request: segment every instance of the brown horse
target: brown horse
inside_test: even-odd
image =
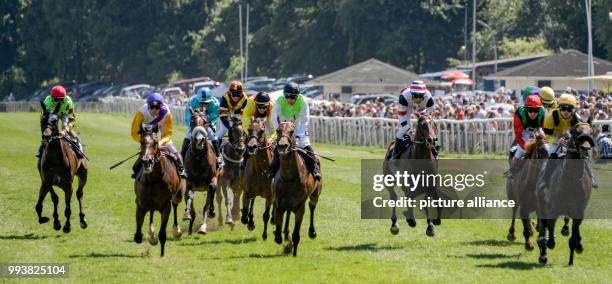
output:
[[[308,158],[315,159],[318,164],[319,162],[318,158],[308,153],[297,147],[295,136],[295,124],[292,122],[283,122],[279,124],[277,132],[277,150],[279,155],[280,169],[274,178],[273,186],[275,213],[275,224],[276,228],[274,232],[276,243],[281,244],[283,240],[281,236],[281,227],[283,223],[283,214],[287,213],[285,221],[284,236],[286,243],[285,250],[288,251],[293,247],[293,256],[297,256],[297,251],[300,239],[300,230],[305,208],[306,199],[309,201],[310,217],[310,223],[308,235],[312,239],[316,238],[316,233],[314,225],[314,212],[320,195],[322,190],[323,181],[316,181],[306,167],[304,159]],[[288,237],[289,231],[288,229],[291,211],[295,214],[295,221],[291,241]]]
[[[178,229],[177,214],[177,206],[181,198],[181,192],[179,188],[181,181],[179,177],[174,162],[167,156],[172,154],[158,144],[157,135],[157,126],[141,130],[141,153],[140,158],[143,164],[134,182],[134,186],[136,197],[136,232],[134,236],[134,241],[141,244],[143,236],[141,230],[146,213],[149,212],[150,216],[149,232],[149,241],[151,245],[157,245],[157,238],[154,234],[153,219],[153,213],[158,210],[161,215],[161,223],[159,233],[159,240],[161,244],[161,256],[164,256],[164,252],[166,239],[166,229],[172,204],[174,211],[174,234],[176,238],[180,237],[180,230]]]
[[[242,200],[242,211],[241,222],[248,225],[248,230],[253,230],[255,226],[253,219],[253,210],[255,197],[259,196],[265,199],[265,210],[263,214],[263,220],[264,228],[262,238],[267,240],[267,226],[270,216],[270,208],[272,204],[272,192],[271,181],[268,176],[268,170],[271,163],[273,151],[273,140],[265,138],[265,127],[266,119],[255,121],[248,130],[247,145],[247,153],[250,157],[246,163],[242,180],[244,190]]]
[[[71,212],[72,183],[75,175],[78,179],[78,187],[76,193],[79,204],[79,215],[81,228],[85,229],[87,226],[82,202],[83,190],[87,180],[88,167],[86,159],[78,159],[76,154],[64,137],[60,136],[57,125],[58,121],[57,110],[46,110],[43,104],[43,114],[41,118],[41,127],[43,139],[46,145],[42,155],[38,161],[37,166],[41,179],[41,184],[39,192],[38,200],[35,207],[38,217],[38,222],[41,224],[48,222],[50,218],[42,216],[43,202],[48,192],[50,192],[54,207],[53,216],[54,220],[53,227],[56,230],[60,230],[61,226],[58,216],[57,210],[59,199],[52,186],[58,186],[64,191],[65,201],[65,212],[66,222],[63,228],[63,233],[69,233],[71,229],[70,218]]]
[[[384,175],[393,174],[397,171],[407,171],[408,173],[427,174],[437,174],[438,168],[437,161],[432,151],[436,149],[435,143],[437,140],[437,129],[434,121],[428,115],[421,115],[417,122],[417,129],[411,144],[404,152],[400,154],[399,159],[395,160],[384,159],[383,168]],[[419,195],[423,194],[434,199],[438,199],[438,189],[434,187],[419,187],[415,190],[411,191],[404,187],[402,188],[406,197],[414,199]],[[437,219],[431,217],[427,208],[424,209],[427,217],[427,224],[426,235],[431,236],[435,236],[434,225],[440,225],[441,221],[440,217],[442,208],[437,206]],[[404,213],[407,222],[410,227],[416,227],[416,222],[412,207],[408,207]],[[399,233],[399,227],[397,223],[396,208],[392,207],[392,224],[390,230],[393,235]],[[394,188],[388,187],[391,200],[397,200],[397,195]],[[386,157],[391,157],[395,146],[393,141],[388,148]],[[412,162],[406,163],[406,159]]]
[[[224,163],[219,172],[219,184],[221,192],[217,193],[216,199],[219,208],[221,208],[222,194],[225,199],[226,209],[227,210],[226,223],[233,227],[233,220],[239,216],[240,200],[243,190],[241,182],[241,164],[243,161],[243,155],[245,151],[245,144],[242,123],[241,119],[237,117],[230,117],[229,121],[230,125],[228,132],[228,141],[223,144],[222,149],[222,154]],[[219,224],[223,224],[223,218],[220,211],[219,218]],[[229,191],[230,187],[233,194],[233,203],[230,199]]]
[[[535,211],[537,206],[536,201],[536,185],[540,169],[540,159],[544,159],[548,158],[548,153],[544,142],[544,138],[541,134],[535,136],[525,144],[525,152],[526,160],[520,160],[519,169],[515,177],[507,181],[508,191],[508,199],[514,200],[518,206],[512,207],[512,219],[507,238],[511,241],[515,241],[515,220],[517,211],[520,209],[520,216],[523,226],[523,235],[525,239],[525,249],[530,251],[535,248],[530,238],[533,234],[533,228],[529,214]]]
[[[192,137],[184,158],[187,175],[187,186],[186,209],[184,219],[189,220],[189,234],[191,235],[192,229],[196,214],[193,205],[194,191],[207,191],[207,197],[203,211],[203,222],[197,233],[204,234],[207,232],[207,223],[209,217],[214,217],[214,197],[217,186],[217,180],[216,155],[212,145],[208,140],[208,132],[207,128],[209,124],[204,113],[190,109],[192,113],[191,119]]]
[[[588,122],[579,122],[570,129],[570,136],[565,144],[566,156],[562,159],[555,159],[549,160],[547,167],[554,167],[548,187],[537,190],[537,213],[539,221],[539,228],[538,245],[540,249],[539,262],[543,264],[547,263],[547,248],[552,250],[555,246],[554,231],[556,220],[560,215],[569,216],[572,220],[571,236],[569,240],[570,256],[569,265],[573,265],[574,257],[574,252],[582,253],[584,249],[581,241],[580,226],[584,217],[585,210],[591,195],[592,183],[588,168],[592,149],[595,143],[592,137],[593,130],[590,117]],[[548,240],[546,234],[547,229],[549,234]]]

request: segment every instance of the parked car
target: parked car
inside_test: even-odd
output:
[[[372,103],[377,102],[381,100],[387,105],[397,102],[397,97],[389,94],[371,94],[367,95],[361,95],[353,97],[352,102],[353,104],[362,105],[360,104],[365,104],[369,102]]]
[[[186,95],[185,94],[185,92],[179,87],[171,87],[163,89],[162,94],[162,96],[166,98],[172,96]]]
[[[219,85],[219,83],[211,80],[206,80],[208,81],[204,81],[193,83],[191,90],[191,95],[197,94],[198,90],[202,88],[206,88],[213,89],[214,87]]]
[[[152,86],[147,84],[135,84],[137,85],[132,85],[122,88],[119,93],[119,96],[126,97],[135,97],[142,98],[155,87]]]

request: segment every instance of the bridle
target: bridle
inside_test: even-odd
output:
[[[161,158],[161,153],[157,139],[154,134],[153,130],[145,130],[141,132],[141,159],[144,165],[145,169],[152,169],[154,165],[159,163]],[[155,154],[152,158],[148,155],[146,151],[148,147],[153,147]],[[153,141],[150,144],[146,139],[148,137]]]
[[[435,125],[428,116],[420,116],[417,122],[417,133],[419,137],[415,137],[413,143],[418,144],[424,144],[429,149],[436,149],[436,143],[439,139],[435,136],[427,135],[430,137],[424,137],[422,133],[426,132],[430,135],[430,124],[434,125],[433,129],[435,132]]]
[[[228,144],[236,154],[238,154],[240,158],[236,159],[230,157],[223,151],[222,155],[224,159],[228,161],[233,163],[238,164],[242,163],[244,159],[243,155],[246,150],[245,147],[241,147],[240,143],[244,143],[244,138],[242,134],[243,133],[242,129],[238,129],[240,134],[240,136],[237,140],[234,136],[234,132],[235,134],[237,128],[241,126],[241,123],[237,122],[232,122],[229,131],[229,141],[225,144]]]

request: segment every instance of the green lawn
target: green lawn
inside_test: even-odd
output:
[[[415,229],[410,229],[402,219],[400,234],[393,237],[389,232],[390,220],[360,220],[360,159],[383,157],[383,149],[324,145],[315,145],[315,149],[336,159],[335,163],[323,161],[325,184],[318,208],[316,223],[319,238],[310,241],[307,236],[307,224],[303,224],[302,239],[297,257],[285,256],[270,236],[266,242],[261,239],[261,200],[257,201],[255,231],[250,232],[240,223],[233,231],[226,227],[215,230],[206,235],[185,236],[180,240],[168,239],[165,258],[159,258],[159,247],[133,243],[135,202],[129,162],[111,171],[107,167],[137,151],[138,146],[129,135],[130,117],[118,114],[79,114],[79,128],[91,161],[89,177],[84,199],[89,227],[83,230],[78,227],[77,202],[73,197],[72,233],[66,234],[52,229],[52,222],[39,226],[34,208],[40,182],[35,166],[34,154],[40,140],[37,113],[0,113],[0,215],[2,219],[0,230],[0,263],[49,262],[70,264],[69,282],[134,282],[138,281],[209,282],[341,282],[435,282],[439,283],[460,282],[600,283],[609,283],[612,276],[612,220],[586,220],[581,227],[585,252],[577,257],[575,267],[567,267],[568,254],[567,238],[558,235],[557,248],[549,253],[549,265],[537,265],[538,250],[528,252],[523,250],[520,225],[516,243],[505,241],[509,220],[444,220],[442,226],[436,228],[436,238],[425,237],[425,224],[421,220]],[[179,126],[174,136],[175,145],[180,146],[185,128]],[[199,226],[203,196],[199,192],[196,196]],[[46,216],[51,217],[52,202],[47,197],[44,210]],[[63,194],[60,189],[60,219],[63,224]],[[184,230],[187,224],[181,221]]]

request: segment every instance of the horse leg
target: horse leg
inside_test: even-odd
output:
[[[394,205],[392,208],[392,214],[391,219],[392,223],[391,226],[390,231],[393,235],[397,235],[399,232],[399,227],[397,223],[397,219],[396,208]],[[391,200],[397,201],[397,195],[394,188],[387,188],[388,189]]]
[[[209,215],[207,213],[208,210],[211,205],[214,201],[210,191],[207,194],[207,200],[203,208],[203,220],[201,225],[197,232],[200,234],[206,234],[207,232],[207,224]]]
[[[277,219],[276,218],[276,208],[273,203],[272,206],[272,212],[270,220],[270,224],[275,225]]]
[[[289,227],[291,212],[291,210],[287,210],[286,213],[286,218],[284,226],[284,232],[283,230],[284,235],[284,239],[285,241],[289,241]]]
[[[194,196],[194,191],[193,191],[191,186],[190,186],[186,188],[185,201],[186,206],[185,211],[183,215],[182,220],[192,220],[192,214],[191,212],[193,207],[192,204]]]
[[[208,211],[208,215],[210,218],[214,218],[215,216],[214,202],[214,198],[216,191],[217,185],[213,183],[210,183],[209,186],[209,197],[210,201]]]
[[[525,248],[527,251],[531,251],[535,248],[530,238],[532,235],[532,231],[531,220],[528,218],[521,218],[523,226],[523,235],[525,239]]]
[[[262,239],[265,240],[267,239],[267,232],[268,222],[270,218],[270,213],[271,201],[268,197],[268,199],[265,199],[265,210],[263,214],[263,223],[264,227],[262,235]]]
[[[136,232],[134,236],[134,241],[137,243],[141,243],[143,238],[143,236],[141,230],[143,224],[146,211],[139,206],[137,204],[136,213]]]
[[[245,225],[247,225],[249,221],[248,219],[249,205],[251,204],[249,204],[246,192],[244,193],[243,193],[241,197],[242,201],[242,207],[240,211],[241,219],[241,223]]]
[[[512,209],[512,216],[511,225],[508,231],[507,239],[512,242],[513,242],[516,240],[515,231],[515,222],[516,218],[517,206],[514,206]],[[523,224],[524,226],[524,223]],[[525,230],[525,227],[524,228]]]
[[[161,215],[160,230],[158,234],[161,247],[161,257],[163,257],[164,256],[164,252],[166,240],[167,238],[166,233],[166,229],[169,219],[169,217],[171,208],[169,205],[165,207],[161,213]]]
[[[49,221],[49,218],[47,217],[42,216],[43,206],[43,202],[46,196],[49,191],[49,187],[47,186],[44,183],[40,185],[39,194],[37,202],[35,206],[35,209],[38,216],[38,221],[40,225]]]
[[[255,198],[251,198],[249,204],[248,222],[247,229],[251,231],[255,229],[255,224],[253,219],[254,217],[253,211]]]
[[[227,189],[221,185],[220,190],[217,190],[215,195],[215,199],[217,203],[217,208],[219,209],[218,222],[219,226],[221,226],[224,224],[223,221],[222,206],[222,202],[223,196],[225,193]]]
[[[158,243],[158,238],[156,235],[155,237],[153,221],[154,213],[155,212],[154,210],[150,210],[150,221],[148,235],[149,233],[149,243],[154,246]]]
[[[564,236],[569,236],[569,227],[568,225],[569,221],[569,217],[565,216],[564,219],[564,224],[562,228],[561,233]]]
[[[556,223],[556,218],[549,220],[548,221],[547,227],[549,235],[547,242],[547,248],[552,250],[553,249],[555,248],[555,233],[554,231]]]
[[[63,228],[63,232],[68,234],[71,230],[70,218],[71,216],[71,205],[72,189],[72,185],[68,183],[63,189],[65,196],[65,211],[64,211],[66,219],[66,222]]]
[[[281,208],[276,208],[275,215],[276,222],[275,223],[275,231],[274,229],[275,242],[278,244],[282,244],[282,240],[283,241],[281,232],[282,228],[283,220],[284,210],[280,209]]]
[[[430,215],[429,209],[428,207],[424,207],[425,210],[427,221],[426,235],[430,237],[434,237],[435,235],[434,226],[433,221]]]
[[[182,235],[182,232],[178,224],[177,211],[178,203],[172,202],[173,220],[174,222],[172,227],[173,237],[176,239],[180,239]]]
[[[231,213],[233,210],[233,205],[231,201],[231,197],[229,193],[229,190],[226,189],[222,191],[225,200],[226,210],[226,219],[225,224],[229,224],[232,229],[234,228],[234,224],[233,217]],[[222,220],[221,216],[222,216],[221,212],[219,215],[220,217],[220,221]],[[219,204],[218,208],[221,208],[221,204]]]
[[[295,213],[295,217],[294,230],[292,234],[293,250],[293,257],[297,256],[297,251],[300,240],[300,231],[304,213],[305,211],[305,207],[303,203]]]
[[[313,199],[312,196],[309,201],[310,217],[310,224],[309,228],[308,235],[311,239],[315,239],[317,236],[316,231],[314,225],[314,218],[316,206],[318,202],[318,197]]]
[[[573,265],[574,259],[574,252],[581,253],[582,253],[584,249],[582,245],[581,240],[580,232],[579,228],[582,222],[582,219],[573,219],[572,222],[572,234],[569,240],[570,255],[569,264],[570,266]]]
[[[190,205],[189,209],[191,213],[189,221],[189,234],[191,237],[192,232],[193,224],[195,220],[196,214],[194,207],[192,202],[190,202],[189,207]],[[191,191],[192,195],[192,199],[193,197],[193,191]]]
[[[83,190],[87,180],[86,175],[80,175],[78,179],[78,187],[76,192],[76,196],[79,203],[79,213],[80,227],[83,229],[87,228],[87,222],[85,216],[82,199],[83,195]]]
[[[436,208],[436,219],[435,217],[432,221],[435,226],[441,225],[441,220],[443,207],[439,206],[437,207]],[[432,189],[431,189],[434,196],[434,198],[436,201],[439,197],[438,192],[436,188]]]
[[[54,222],[53,227],[56,231],[59,231],[61,228],[61,224],[59,220],[59,217],[57,209],[59,201],[59,198],[52,187],[50,187],[49,190],[50,194],[51,192],[51,197],[53,204],[54,208],[53,215]]]
[[[241,223],[242,221],[241,215],[240,208],[241,210],[240,203],[241,195],[244,193],[240,192],[233,192],[232,212],[232,218],[235,219],[241,219]],[[243,201],[242,207],[246,206]],[[248,223],[244,223],[242,224],[246,224]]]
[[[548,219],[540,219],[538,223],[539,225],[539,230],[538,239],[537,243],[540,250],[539,263],[541,264],[545,264],[547,263],[546,242],[546,231]]]

